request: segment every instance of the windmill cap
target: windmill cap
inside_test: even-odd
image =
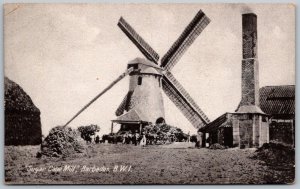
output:
[[[141,64],[145,65],[159,69],[163,69],[161,68],[156,64],[148,60],[143,58],[138,57],[134,59],[129,62],[128,65],[137,64]]]

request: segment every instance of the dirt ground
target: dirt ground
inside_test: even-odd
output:
[[[5,180],[6,184],[253,184],[276,183],[292,183],[294,179],[294,171],[293,167],[269,167],[262,161],[249,158],[254,153],[254,149],[234,149],[218,150],[187,148],[178,149],[170,148],[165,148],[161,146],[149,146],[145,147],[119,144],[99,144],[87,146],[87,154],[63,159],[53,158],[52,159],[46,158],[37,159],[35,156],[40,147],[38,146],[21,146],[17,147],[9,146],[5,146]]]

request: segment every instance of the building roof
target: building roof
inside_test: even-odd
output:
[[[125,122],[147,122],[144,120],[148,120],[146,119],[148,118],[139,111],[135,109],[131,109],[131,110],[124,114],[116,118],[118,119],[112,121],[120,123]]]
[[[243,114],[248,113],[261,114],[265,114],[261,109],[260,107],[253,105],[242,105],[244,106],[240,106],[236,112],[237,113]]]
[[[274,115],[294,115],[295,113],[295,85],[283,85],[281,86],[268,86],[260,88],[260,106],[262,110],[263,111],[267,114]]]
[[[205,126],[199,129],[200,132],[209,132],[215,130],[219,127],[221,126],[225,126],[228,120],[228,115],[229,115],[228,113],[224,113],[224,114],[220,116],[213,121],[211,122]]]
[[[40,111],[34,104],[32,100],[28,94],[16,83],[9,79],[10,78],[5,77],[4,82],[5,92],[4,90],[5,101],[4,99],[5,105],[5,111],[8,112],[29,112],[40,113]]]

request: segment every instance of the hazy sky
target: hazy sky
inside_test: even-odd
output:
[[[140,52],[117,26],[118,19],[123,16],[135,29],[162,57],[200,8],[211,19],[211,23],[204,30],[174,68],[172,72],[206,114],[212,120],[226,112],[233,112],[239,103],[241,96],[241,78],[242,42],[241,33],[242,13],[252,11],[258,15],[258,51],[260,86],[295,84],[295,8],[291,5],[266,4],[262,5],[224,4],[188,4],[169,5],[165,4],[147,5],[59,4],[30,4],[17,5],[5,5],[4,31],[5,55],[5,75],[20,85],[31,97],[36,106],[40,108],[43,134],[47,134],[52,127],[65,124],[77,111],[122,73],[126,68],[127,62],[135,58],[143,56]],[[73,129],[79,125],[96,124],[100,125],[102,133],[110,131],[110,120],[115,119],[115,111],[128,90],[128,78],[127,76],[71,123]],[[164,99],[167,123],[181,128],[186,132],[195,133],[195,130],[168,98],[164,94]]]

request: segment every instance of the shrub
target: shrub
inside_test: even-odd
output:
[[[95,135],[95,133],[100,131],[100,127],[97,125],[92,124],[87,126],[82,126],[78,127],[78,130],[81,134],[81,136],[85,141],[90,142],[91,142],[92,138],[91,140],[91,136]]]

